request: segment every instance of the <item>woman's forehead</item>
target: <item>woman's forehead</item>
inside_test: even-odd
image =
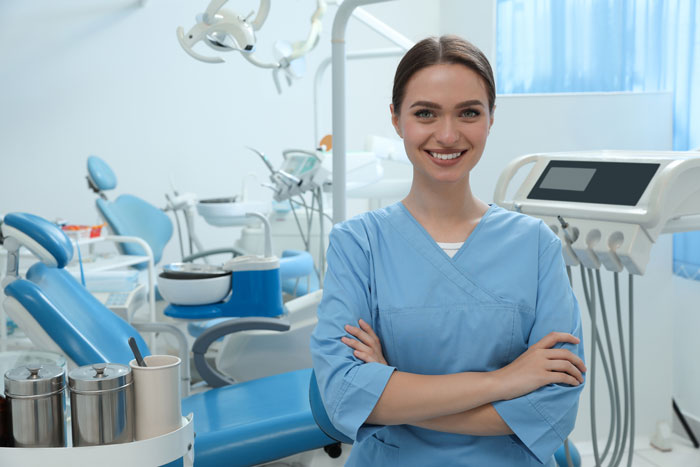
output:
[[[481,76],[471,69],[461,64],[437,64],[422,69],[415,73],[407,83],[403,107],[411,106],[412,102],[421,101],[434,102],[443,106],[453,106],[465,101],[477,99],[487,106],[488,98],[485,84]]]

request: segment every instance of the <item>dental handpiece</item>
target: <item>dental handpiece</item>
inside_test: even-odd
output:
[[[246,148],[252,151],[258,155],[262,160],[273,175],[275,172],[274,168],[268,158],[261,152],[252,147],[246,146]]]
[[[566,240],[569,245],[573,244],[574,241],[570,235],[568,229],[569,225],[560,214],[559,216],[558,214],[557,218],[561,226],[565,236]]]

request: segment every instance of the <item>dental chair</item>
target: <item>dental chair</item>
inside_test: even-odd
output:
[[[101,304],[63,268],[73,256],[72,244],[60,229],[42,218],[29,214],[14,213],[6,215],[2,229],[4,246],[8,251],[8,275],[2,282],[7,299],[3,304],[9,316],[18,323],[37,347],[63,353],[70,367],[106,362],[126,364],[134,358],[127,341],[132,335],[144,355],[150,354],[145,342],[133,327]],[[312,369],[303,369],[213,389],[187,397],[182,402],[183,414],[194,413],[195,445],[195,467],[252,465],[273,461],[298,453],[322,447],[333,457],[339,456],[339,442],[352,442],[333,427],[325,413]],[[289,325],[280,319],[251,317],[229,320],[206,330],[193,346],[195,364],[200,365],[209,343],[229,333],[253,329],[284,331]],[[41,259],[29,269],[25,279],[18,277],[18,249],[23,245]]]
[[[138,197],[127,194],[122,194],[113,201],[108,200],[105,192],[116,188],[117,182],[116,175],[105,161],[96,156],[89,156],[87,164],[88,172],[87,179],[89,187],[100,196],[95,202],[99,213],[110,229],[115,235],[132,236],[144,239],[152,249],[154,257],[154,265],[159,263],[165,247],[173,235],[173,224],[167,214],[162,210]],[[220,248],[203,251],[183,257],[183,262],[189,262],[201,258],[218,254],[231,254],[233,257],[242,253],[234,248]],[[140,246],[133,244],[118,244],[122,254],[131,255],[144,255],[145,253]]]

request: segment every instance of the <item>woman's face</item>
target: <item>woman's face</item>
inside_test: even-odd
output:
[[[456,182],[464,179],[479,160],[483,152],[494,115],[489,111],[487,91],[484,82],[477,73],[460,64],[439,64],[424,68],[414,74],[407,83],[404,97],[398,116],[391,105],[392,122],[399,136],[403,138],[406,152],[414,167],[414,178],[419,177],[426,182]]]

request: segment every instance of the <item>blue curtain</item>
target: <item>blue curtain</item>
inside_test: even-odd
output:
[[[503,93],[600,92],[623,91],[672,91],[674,95],[674,119],[673,146],[676,151],[700,148],[700,6],[696,0],[497,0],[497,92]],[[674,273],[700,281],[700,231],[674,235]]]

